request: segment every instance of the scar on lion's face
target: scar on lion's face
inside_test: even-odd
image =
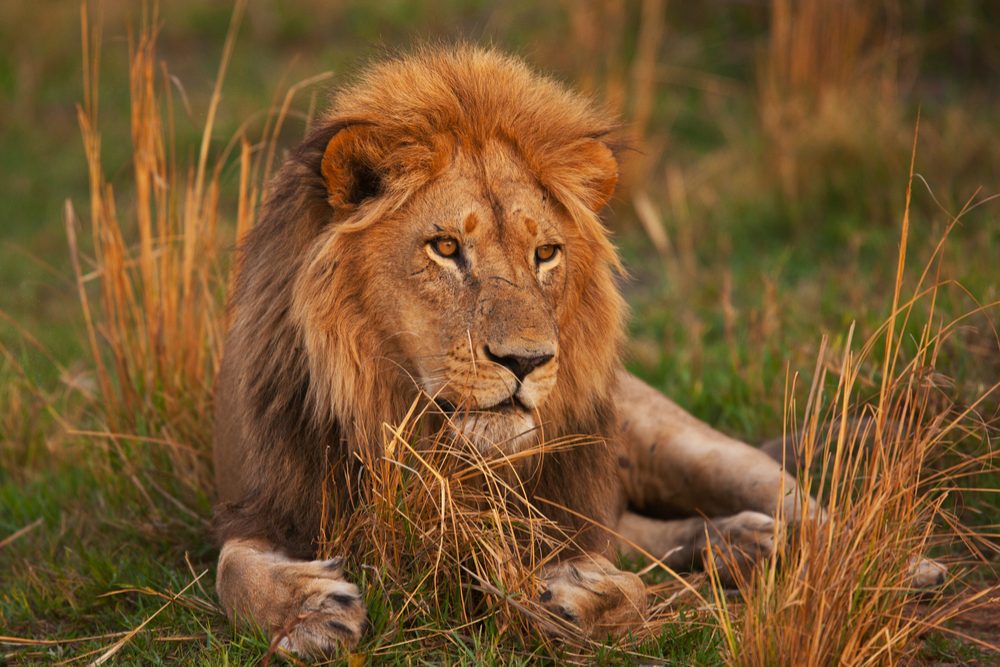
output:
[[[538,413],[556,383],[559,364],[559,336],[560,298],[566,285],[567,255],[573,254],[575,236],[565,230],[572,223],[510,152],[499,145],[474,163],[457,153],[447,167],[409,202],[398,218],[365,230],[374,246],[389,250],[380,254],[391,283],[385,291],[394,319],[391,332],[420,388],[451,414],[451,422],[482,449],[518,450],[534,439],[539,422]]]

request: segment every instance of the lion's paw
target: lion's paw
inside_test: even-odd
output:
[[[744,511],[732,516],[710,520],[708,525],[712,546],[713,563],[721,581],[726,585],[734,585],[740,577],[744,577],[755,564],[771,556],[775,551],[784,534],[781,524],[773,517],[762,513],[751,511]],[[704,558],[708,558],[707,542],[700,546],[706,550]]]
[[[546,569],[541,576],[542,590],[538,599],[544,608],[554,615],[580,629],[585,635],[594,637],[619,634],[642,623],[646,613],[646,589],[640,578],[635,573],[619,571],[606,558],[596,555],[586,555],[570,561],[561,562]],[[550,628],[558,633],[560,628]]]
[[[358,642],[367,624],[365,604],[357,586],[345,580],[341,559],[305,561],[292,558],[274,550],[264,541],[234,539],[226,542],[221,550],[216,584],[222,606],[230,617],[238,622],[266,629],[278,648],[307,657],[323,657],[335,653],[341,645],[352,646]]]
[[[303,656],[315,657],[333,655],[341,645],[351,647],[358,643],[367,625],[367,614],[364,602],[357,586],[344,579],[340,559],[288,562],[274,571],[274,580],[285,588],[293,606],[287,623],[279,632],[279,648]]]

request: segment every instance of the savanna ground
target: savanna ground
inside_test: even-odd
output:
[[[81,9],[70,2],[0,4],[0,488],[0,663],[242,664],[262,660],[267,640],[230,629],[213,597],[209,472],[210,393],[229,255],[239,225],[248,225],[269,165],[300,137],[325,88],[388,49],[436,39],[493,43],[590,92],[623,115],[636,149],[626,155],[622,187],[607,217],[632,275],[622,284],[633,310],[627,365],[697,416],[751,442],[839,416],[829,407],[873,415],[879,427],[871,457],[843,452],[830,459],[857,475],[846,484],[836,464],[816,474],[818,491],[862,540],[805,544],[831,567],[769,569],[728,598],[699,576],[673,600],[671,615],[650,637],[606,649],[549,642],[515,630],[506,616],[469,612],[460,589],[443,601],[414,576],[411,601],[371,589],[372,631],[351,660],[512,663],[568,659],[630,663],[649,658],[672,664],[996,663],[1000,641],[997,581],[1000,478],[990,452],[1000,424],[1000,308],[1000,137],[1000,13],[989,3],[955,2],[590,2],[254,2],[246,11],[230,56],[223,53],[232,10],[223,3],[170,2],[159,8],[156,53],[143,51],[141,5],[119,1],[89,8],[87,63],[81,47]],[[952,564],[952,577],[942,593],[918,599],[892,590],[892,571],[867,568],[893,554],[894,545],[932,553]],[[101,131],[102,143],[85,152],[80,119]],[[229,62],[217,107],[211,99],[220,61]],[[812,608],[806,589],[840,612]],[[650,583],[671,581],[653,566]]]

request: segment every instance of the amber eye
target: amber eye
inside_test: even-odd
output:
[[[453,258],[458,252],[459,248],[459,244],[456,239],[449,237],[441,237],[430,241],[430,244],[436,253],[445,258]]]
[[[536,261],[540,263],[548,262],[555,258],[559,249],[559,246],[554,244],[545,244],[536,248],[535,255]]]

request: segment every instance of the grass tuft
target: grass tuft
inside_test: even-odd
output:
[[[366,481],[349,516],[332,517],[333,529],[322,545],[321,558],[348,555],[368,591],[372,630],[367,651],[371,656],[391,656],[405,645],[409,655],[435,656],[467,646],[468,638],[457,639],[456,632],[482,633],[507,654],[546,657],[589,664],[601,653],[627,658],[651,658],[650,649],[685,609],[691,619],[704,618],[706,602],[696,587],[655,561],[645,572],[660,571],[664,581],[650,588],[652,599],[645,622],[624,637],[593,641],[584,636],[577,627],[549,611],[537,601],[542,568],[575,549],[573,537],[546,516],[544,500],[534,500],[523,480],[536,465],[544,465],[544,454],[597,443],[583,436],[552,440],[515,454],[483,453],[467,440],[454,441],[448,429],[427,431],[428,411],[433,403],[424,397],[413,404],[406,418],[398,425],[385,425],[380,449],[361,455]]]
[[[940,273],[940,256],[937,252],[923,271],[912,298],[903,300],[913,163],[907,189],[893,301],[889,317],[856,353],[853,349],[854,325],[850,327],[831,387],[826,377],[831,357],[824,340],[797,435],[805,465],[796,478],[806,491],[825,501],[826,520],[800,524],[767,566],[740,583],[741,604],[721,619],[732,663],[743,665],[888,665],[912,658],[920,648],[919,639],[930,630],[949,632],[947,622],[977,607],[1000,590],[998,585],[986,586],[969,595],[931,595],[931,606],[919,606],[913,569],[940,545],[957,542],[997,549],[988,530],[966,528],[949,508],[949,500],[971,476],[997,474],[997,460],[989,444],[1000,424],[980,416],[980,408],[996,402],[1000,383],[994,384],[962,408],[949,399],[944,376],[937,369],[940,349],[965,318],[1000,306],[990,303],[954,320],[945,322],[934,310],[941,291],[950,287],[937,277],[925,286],[926,277]],[[948,586],[959,589],[975,560],[951,563]],[[861,374],[880,365],[882,374],[873,397]],[[788,399],[786,415],[799,414],[794,399]],[[986,648],[1000,650],[998,646],[972,639]],[[794,397],[794,385],[786,393]]]

